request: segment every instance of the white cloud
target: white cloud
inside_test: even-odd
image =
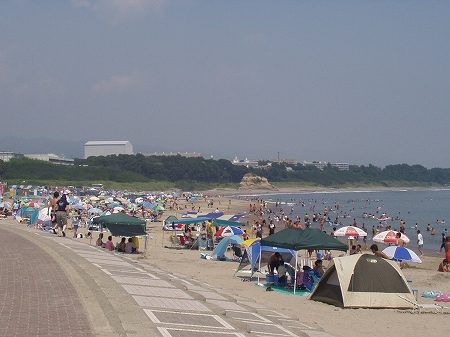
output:
[[[137,86],[139,82],[135,77],[131,76],[127,76],[111,76],[109,80],[104,80],[93,85],[91,89],[91,92],[98,94],[113,92],[120,92],[128,89]]]

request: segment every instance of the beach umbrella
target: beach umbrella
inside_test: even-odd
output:
[[[102,210],[98,208],[90,208],[88,211],[88,213],[93,214],[98,214],[102,213]]]
[[[398,233],[395,231],[389,230],[381,232],[373,237],[373,241],[383,243],[396,243],[397,239],[396,234]],[[401,238],[405,243],[409,243],[411,241],[410,240],[405,234],[401,233]]]
[[[227,227],[223,227],[213,235],[216,236],[221,236],[223,237],[237,235],[241,235],[244,233],[243,230],[237,227],[233,226],[225,226]]]
[[[355,237],[360,236],[367,236],[367,233],[361,229],[357,227],[351,226],[344,226],[335,231],[334,234],[336,236],[347,236],[347,237],[351,236]]]
[[[157,206],[147,201],[143,201],[138,204],[139,207],[143,207],[147,209],[152,209]]]
[[[79,204],[75,204],[77,205],[70,206],[74,209],[83,210],[84,209],[83,205]]]
[[[386,254],[391,260],[400,261],[406,261],[416,263],[422,263],[422,261],[416,253],[410,249],[400,246],[390,246],[385,248],[382,252]]]
[[[95,196],[93,196],[89,198],[89,200],[94,201],[98,201],[101,199]]]

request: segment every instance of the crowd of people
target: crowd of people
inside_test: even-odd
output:
[[[64,192],[55,191],[47,204],[47,214],[50,216],[52,224],[52,231],[59,236],[65,237],[68,226],[68,220],[69,216],[77,216],[73,214],[72,215],[69,200],[70,191],[64,190]],[[112,236],[108,236],[108,241],[103,242],[104,233],[100,233],[95,243],[96,246],[104,248],[110,251],[115,251],[125,253],[140,253],[138,248],[133,241],[132,237],[128,238],[128,242],[125,242],[127,238],[122,237],[121,241],[115,245],[112,240]],[[71,228],[73,231],[73,238],[82,237],[82,234],[78,234],[78,224],[74,224]],[[92,235],[89,231],[85,237],[92,238]]]
[[[126,238],[127,237],[122,237],[120,242],[118,242],[115,246],[112,240],[112,235],[108,236],[107,240],[105,243],[103,240],[104,235],[103,233],[99,233],[98,237],[95,244],[96,246],[107,249],[109,251],[115,251],[119,253],[135,254],[139,254],[140,252],[138,248],[134,242],[132,237]]]

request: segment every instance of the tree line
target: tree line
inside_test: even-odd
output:
[[[207,184],[211,186],[227,184],[238,184],[246,173],[253,173],[259,176],[266,177],[270,183],[300,183],[304,185],[330,187],[350,185],[357,186],[375,185],[382,186],[432,186],[436,185],[445,186],[450,183],[450,169],[442,168],[436,168],[428,169],[420,165],[395,164],[380,168],[371,164],[367,166],[350,165],[349,171],[341,171],[337,168],[330,165],[321,170],[312,165],[290,165],[282,163],[273,163],[262,168],[256,168],[234,165],[229,160],[223,159],[215,160],[198,157],[194,158],[188,158],[181,156],[145,156],[141,154],[134,155],[116,155],[92,157],[85,159],[74,159],[74,166],[58,165],[39,160],[26,158],[11,159],[7,162],[0,161],[0,180],[17,183],[24,181],[37,184],[41,181],[69,181],[80,182],[107,181],[124,183],[139,182],[162,181],[169,182],[180,188],[186,187],[195,188],[196,184]]]

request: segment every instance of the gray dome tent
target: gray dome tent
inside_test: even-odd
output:
[[[403,299],[404,297],[414,303],[415,299],[399,266],[394,262],[374,255],[364,254],[357,254],[348,256],[334,258],[328,267],[325,273],[310,296],[311,300],[319,301],[344,308],[412,308],[412,305]]]

